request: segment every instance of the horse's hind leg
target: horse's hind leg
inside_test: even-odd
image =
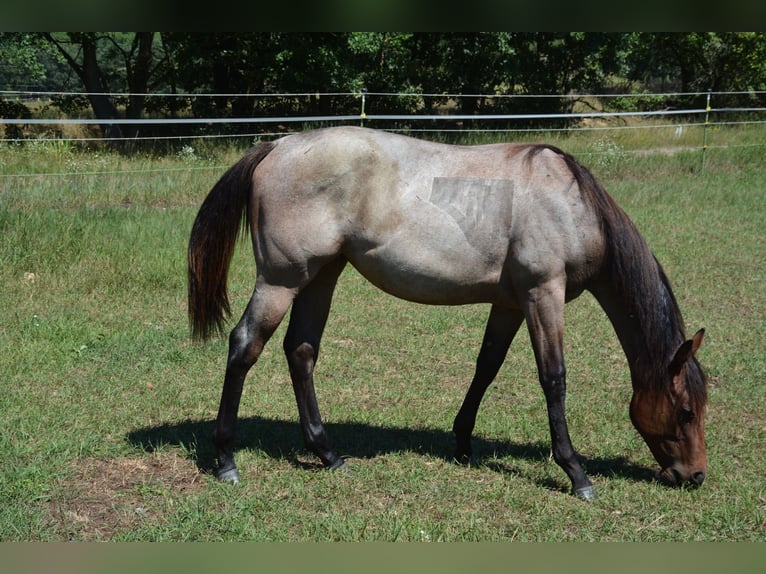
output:
[[[481,348],[476,364],[475,373],[469,389],[453,424],[453,430],[456,440],[455,458],[458,462],[465,463],[469,462],[472,453],[471,444],[471,438],[480,404],[488,387],[495,378],[504,361],[511,343],[524,319],[523,313],[517,311],[493,306],[486,326]]]
[[[314,369],[318,356],[321,337],[328,317],[332,296],[337,280],[345,265],[345,259],[338,258],[324,267],[308,286],[303,289],[294,301],[289,324],[283,345],[289,368],[296,399],[304,441],[306,448],[318,456],[326,467],[333,469],[343,466],[344,461],[330,448],[328,438],[321,419],[316,397],[313,378]]]
[[[258,280],[254,293],[240,321],[230,334],[228,360],[220,405],[214,433],[214,443],[216,447],[218,464],[216,475],[222,481],[235,483],[239,481],[239,476],[234,459],[234,445],[238,410],[245,379],[248,372],[258,359],[266,343],[283,318],[292,301],[294,294],[292,290],[268,285]]]

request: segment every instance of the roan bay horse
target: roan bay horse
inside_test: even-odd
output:
[[[336,282],[348,262],[378,288],[402,299],[433,305],[488,303],[491,308],[473,379],[454,422],[457,461],[470,460],[472,432],[482,397],[497,373],[521,324],[526,321],[548,410],[553,456],[571,480],[573,494],[589,500],[596,494],[577,458],[569,436],[565,411],[566,374],[563,347],[563,305],[587,290],[596,297],[613,325],[629,364],[633,389],[629,416],[660,465],[659,478],[670,485],[701,485],[708,471],[704,435],[706,380],[695,355],[703,340],[703,329],[686,341],[682,317],[665,273],[632,222],[585,167],[554,146],[533,144],[445,145],[365,128],[338,127],[307,131],[256,145],[221,177],[202,204],[192,229],[188,249],[188,303],[193,334],[200,339],[222,331],[230,310],[226,286],[230,262],[240,228],[249,225],[256,262],[255,289],[244,314],[230,334],[227,367],[214,435],[220,480],[238,482],[234,453],[236,420],[245,377],[288,310],[292,306],[284,347],[295,394],[305,446],[329,468],[340,468],[345,462],[329,445],[316,400],[313,373]]]

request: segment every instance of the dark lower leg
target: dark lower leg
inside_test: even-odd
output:
[[[217,459],[218,467],[215,475],[220,479],[231,482],[238,482],[239,478],[234,459],[235,440],[238,412],[245,379],[249,370],[256,361],[261,349],[255,349],[251,352],[253,342],[247,328],[241,324],[231,333],[229,345],[229,355],[219,409],[213,438],[217,453]]]
[[[545,391],[552,445],[553,459],[562,468],[569,478],[572,484],[572,491],[577,495],[587,499],[595,498],[595,493],[590,482],[578,460],[570,438],[565,412],[565,395],[566,391],[565,374],[552,378],[543,382],[543,387]]]
[[[235,440],[238,412],[245,379],[250,368],[254,365],[271,335],[281,320],[292,299],[291,292],[284,290],[262,286],[257,288],[243,316],[229,337],[229,350],[226,371],[219,409],[213,436],[213,440],[216,450],[218,467],[215,474],[219,479],[229,482],[239,482],[239,477],[234,458]]]
[[[574,493],[589,500],[595,496],[592,486],[577,459],[569,434],[565,411],[566,385],[566,371],[563,348],[563,324],[566,287],[564,275],[560,275],[545,283],[540,284],[530,289],[527,294],[528,305],[525,314],[538,369],[540,383],[545,394],[547,407],[554,460],[564,471],[570,479]]]
[[[308,343],[302,343],[295,349],[287,353],[288,361],[299,413],[304,442],[307,449],[319,457],[325,467],[336,468],[343,465],[343,459],[329,447],[329,440],[321,419],[315,392],[313,378],[313,371],[316,353],[314,347]]]
[[[332,296],[338,277],[345,265],[345,259],[339,258],[327,264],[294,301],[289,324],[283,346],[288,363],[299,414],[304,443],[307,449],[318,456],[324,465],[329,468],[338,468],[344,465],[343,459],[330,448],[327,434],[323,425],[316,397],[313,375],[318,356],[321,337],[328,317]]]
[[[214,432],[213,439],[217,454],[217,465],[216,476],[220,479],[235,482],[239,480],[234,459],[234,446],[236,430],[237,414],[245,376],[235,372],[228,368]]]
[[[523,320],[523,315],[517,312],[500,309],[493,307],[486,327],[481,349],[478,357],[474,376],[468,391],[453,424],[453,430],[456,440],[455,460],[461,463],[469,463],[472,454],[471,439],[480,403],[487,389],[496,376],[507,354],[508,349]]]

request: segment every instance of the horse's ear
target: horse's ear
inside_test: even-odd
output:
[[[701,329],[696,332],[692,339],[685,341],[676,352],[674,357],[670,364],[669,369],[671,376],[675,377],[680,374],[687,360],[692,357],[701,346],[704,337],[705,329]]]
[[[695,334],[692,339],[692,354],[695,354],[700,347],[704,338],[705,330],[704,328],[698,330]]]

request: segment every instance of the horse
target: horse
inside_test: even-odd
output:
[[[571,481],[573,495],[591,501],[597,494],[572,445],[565,412],[566,372],[563,345],[563,313],[565,304],[587,290],[596,298],[613,326],[628,363],[633,388],[629,417],[660,466],[656,478],[671,486],[700,486],[708,473],[704,429],[707,398],[706,377],[696,357],[704,336],[703,328],[687,340],[681,313],[665,272],[635,226],[591,172],[569,154],[550,144],[506,143],[461,146],[434,142],[369,128],[341,126],[299,132],[256,144],[221,176],[202,203],[192,227],[188,247],[188,310],[192,337],[203,340],[224,332],[231,309],[226,287],[229,266],[239,233],[250,231],[256,266],[255,289],[238,324],[231,330],[222,393],[214,431],[218,480],[235,483],[241,479],[233,456],[237,417],[245,378],[290,307],[291,311],[283,346],[296,399],[304,446],[330,470],[344,467],[344,459],[331,448],[316,399],[313,374],[336,283],[348,263],[382,291],[408,301],[433,305],[488,304],[490,309],[474,375],[452,427],[456,442],[455,461],[471,462],[471,438],[482,397],[500,369],[518,329],[526,322],[546,403],[554,459]]]

